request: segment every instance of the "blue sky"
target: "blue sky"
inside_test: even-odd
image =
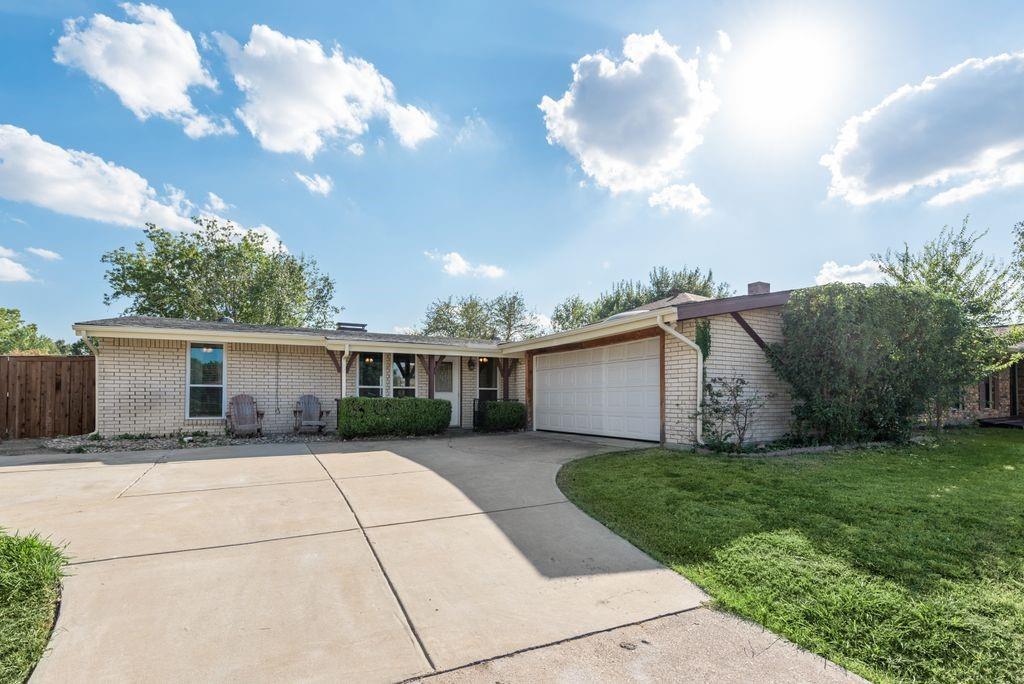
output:
[[[906,242],[916,245],[970,213],[975,227],[992,229],[984,245],[995,256],[1009,256],[1011,225],[1024,218],[1024,102],[1024,5],[1015,3],[880,3],[438,3],[158,3],[148,7],[72,2],[0,3],[0,304],[19,308],[47,334],[69,338],[71,322],[120,314],[121,308],[103,306],[103,252],[139,240],[142,221],[154,217],[180,227],[189,213],[209,212],[277,235],[290,252],[313,255],[336,280],[341,317],[384,332],[417,324],[430,300],[443,296],[520,290],[541,315],[573,292],[590,298],[619,278],[643,278],[652,266],[704,266],[742,291],[749,280],[768,280],[777,290],[831,278],[874,278],[869,255]]]

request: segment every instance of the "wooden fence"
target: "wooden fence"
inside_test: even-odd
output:
[[[95,362],[94,357],[0,356],[0,439],[86,434],[95,430]]]

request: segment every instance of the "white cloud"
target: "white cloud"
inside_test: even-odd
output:
[[[841,265],[834,261],[827,261],[821,267],[815,281],[818,286],[833,282],[854,283],[860,283],[870,285],[884,282],[885,277],[880,270],[880,265],[877,261],[865,260],[859,264],[849,265]]]
[[[62,148],[13,125],[0,124],[0,197],[13,201],[26,202],[63,214],[114,224],[141,228],[147,221],[169,229],[187,230],[193,227],[184,211],[188,208],[180,191],[170,187],[165,197],[160,197],[144,178],[130,169],[116,165],[90,153]]]
[[[691,183],[686,185],[672,184],[649,196],[648,202],[651,207],[660,207],[667,210],[681,210],[689,212],[696,216],[703,216],[710,212],[710,202],[697,186]]]
[[[0,282],[27,282],[33,279],[25,267],[21,264],[7,257],[0,257]]]
[[[553,330],[553,326],[552,319],[548,316],[542,313],[534,312],[531,315],[532,321],[538,325],[542,334]]]
[[[365,151],[364,147],[361,143],[355,142],[348,145],[346,149],[355,156],[359,157],[363,156]]]
[[[311,159],[331,138],[352,139],[367,133],[370,119],[385,118],[403,146],[413,147],[436,134],[437,124],[427,112],[410,105],[401,105],[396,101],[394,85],[366,60],[345,56],[337,44],[328,55],[318,41],[292,38],[264,25],[254,25],[244,47],[225,33],[214,34],[225,54],[237,85],[247,99],[236,114],[265,149],[277,152],[299,152]]]
[[[657,190],[677,179],[688,154],[702,142],[702,130],[719,105],[710,83],[699,79],[697,58],[686,60],[680,56],[678,48],[670,44],[656,31],[649,35],[632,34],[624,40],[622,61],[615,61],[603,52],[586,55],[573,65],[573,82],[558,101],[545,96],[538,107],[544,112],[548,143],[561,145],[578,160],[584,172],[598,184],[613,192]]]
[[[918,188],[943,188],[928,200],[929,204],[941,206],[964,200],[1000,188],[1024,185],[1024,119],[1021,115],[1021,94],[1024,90],[1024,52],[981,59],[973,57],[937,76],[930,76],[917,85],[905,85],[887,97],[877,106],[846,121],[832,150],[820,160],[831,172],[829,195],[859,205],[902,197]]]
[[[121,4],[125,13],[134,23],[117,21],[103,14],[96,14],[88,21],[82,18],[65,21],[63,34],[54,50],[56,63],[83,70],[88,76],[112,90],[141,121],[156,116],[180,123],[189,137],[234,133],[235,129],[227,119],[199,114],[187,91],[194,86],[217,90],[217,81],[204,67],[193,37],[176,23],[170,11],[151,5]]]
[[[406,335],[411,335],[416,334],[416,329],[411,326],[405,326],[397,325],[392,327],[392,333]]]
[[[333,182],[330,176],[322,176],[318,174],[313,174],[313,176],[308,176],[296,171],[295,174],[296,178],[312,193],[326,196],[333,190]]]
[[[288,253],[289,250],[282,240],[279,233],[265,224],[261,224],[251,228],[240,228],[239,231],[240,236],[244,231],[255,233],[263,236],[267,239],[264,244],[265,251],[270,252],[281,252]]]
[[[429,259],[442,262],[444,272],[452,276],[466,276],[492,278],[500,278],[506,274],[506,270],[498,266],[487,264],[472,264],[457,252],[441,253],[434,251],[423,252]]]
[[[11,201],[26,202],[62,214],[116,225],[141,228],[148,222],[169,230],[194,230],[195,226],[190,217],[196,215],[215,218],[222,222],[232,223],[211,211],[199,211],[182,190],[166,184],[163,195],[158,195],[146,179],[133,171],[83,151],[65,149],[15,126],[0,123],[0,197]],[[268,248],[276,250],[284,248],[277,233],[267,226],[260,225],[252,229],[270,237]],[[239,234],[248,229],[235,225]]]
[[[729,35],[724,30],[717,30],[717,36],[720,50],[724,53],[730,52],[732,48],[732,41]]]
[[[63,259],[62,255],[54,251],[43,248],[35,247],[29,247],[24,250],[45,260],[51,261]]]
[[[13,258],[18,254],[12,249],[0,246],[0,257]]]
[[[204,208],[208,211],[213,213],[226,211],[234,206],[229,204],[219,196],[212,192],[208,192],[208,198]]]

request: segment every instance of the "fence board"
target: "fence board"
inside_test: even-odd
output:
[[[88,433],[95,429],[95,361],[93,357],[40,357],[0,356],[0,439],[53,436]]]

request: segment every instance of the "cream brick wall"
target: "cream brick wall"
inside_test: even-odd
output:
[[[777,376],[762,350],[730,315],[710,316],[711,350],[705,364],[706,378],[722,377],[726,378],[741,377],[748,382],[748,390],[756,390],[764,396],[771,395],[766,406],[757,414],[748,438],[749,443],[774,440],[787,433],[791,428],[793,403],[789,386]],[[668,336],[666,342],[666,443],[692,444],[696,421],[691,417],[696,410],[696,352],[680,341]],[[768,344],[782,340],[781,307],[742,312],[742,316],[760,337]],[[681,322],[681,332],[691,339],[695,339],[696,320]]]
[[[253,396],[259,409],[264,412],[263,427],[266,434],[292,431],[294,422],[293,408],[297,399],[304,394],[312,394],[319,399],[324,409],[330,409],[329,427],[333,429],[336,412],[335,400],[338,396],[341,379],[323,347],[244,344],[228,344],[226,349],[228,395],[249,394]]]
[[[175,341],[103,338],[97,360],[97,431],[104,435],[135,433],[167,434],[194,431],[223,432],[226,422],[221,419],[187,419],[185,392],[187,372],[187,342]],[[264,431],[280,432],[292,430],[294,402],[303,394],[315,394],[334,417],[334,400],[338,394],[340,379],[324,349],[320,347],[236,344],[227,344],[226,349],[226,385],[227,397],[242,393],[251,394],[264,414]]]
[[[692,445],[695,441],[697,420],[693,417],[697,409],[696,403],[697,391],[697,352],[676,337],[666,334],[665,339],[665,442],[671,444]],[[676,324],[676,329],[690,339],[694,340],[695,322],[691,320]]]
[[[461,362],[461,427],[468,429],[473,429],[473,402],[477,398],[478,386],[478,375],[479,369],[478,364],[474,364],[475,368],[471,371],[468,366],[469,362],[472,357],[462,357]]]

